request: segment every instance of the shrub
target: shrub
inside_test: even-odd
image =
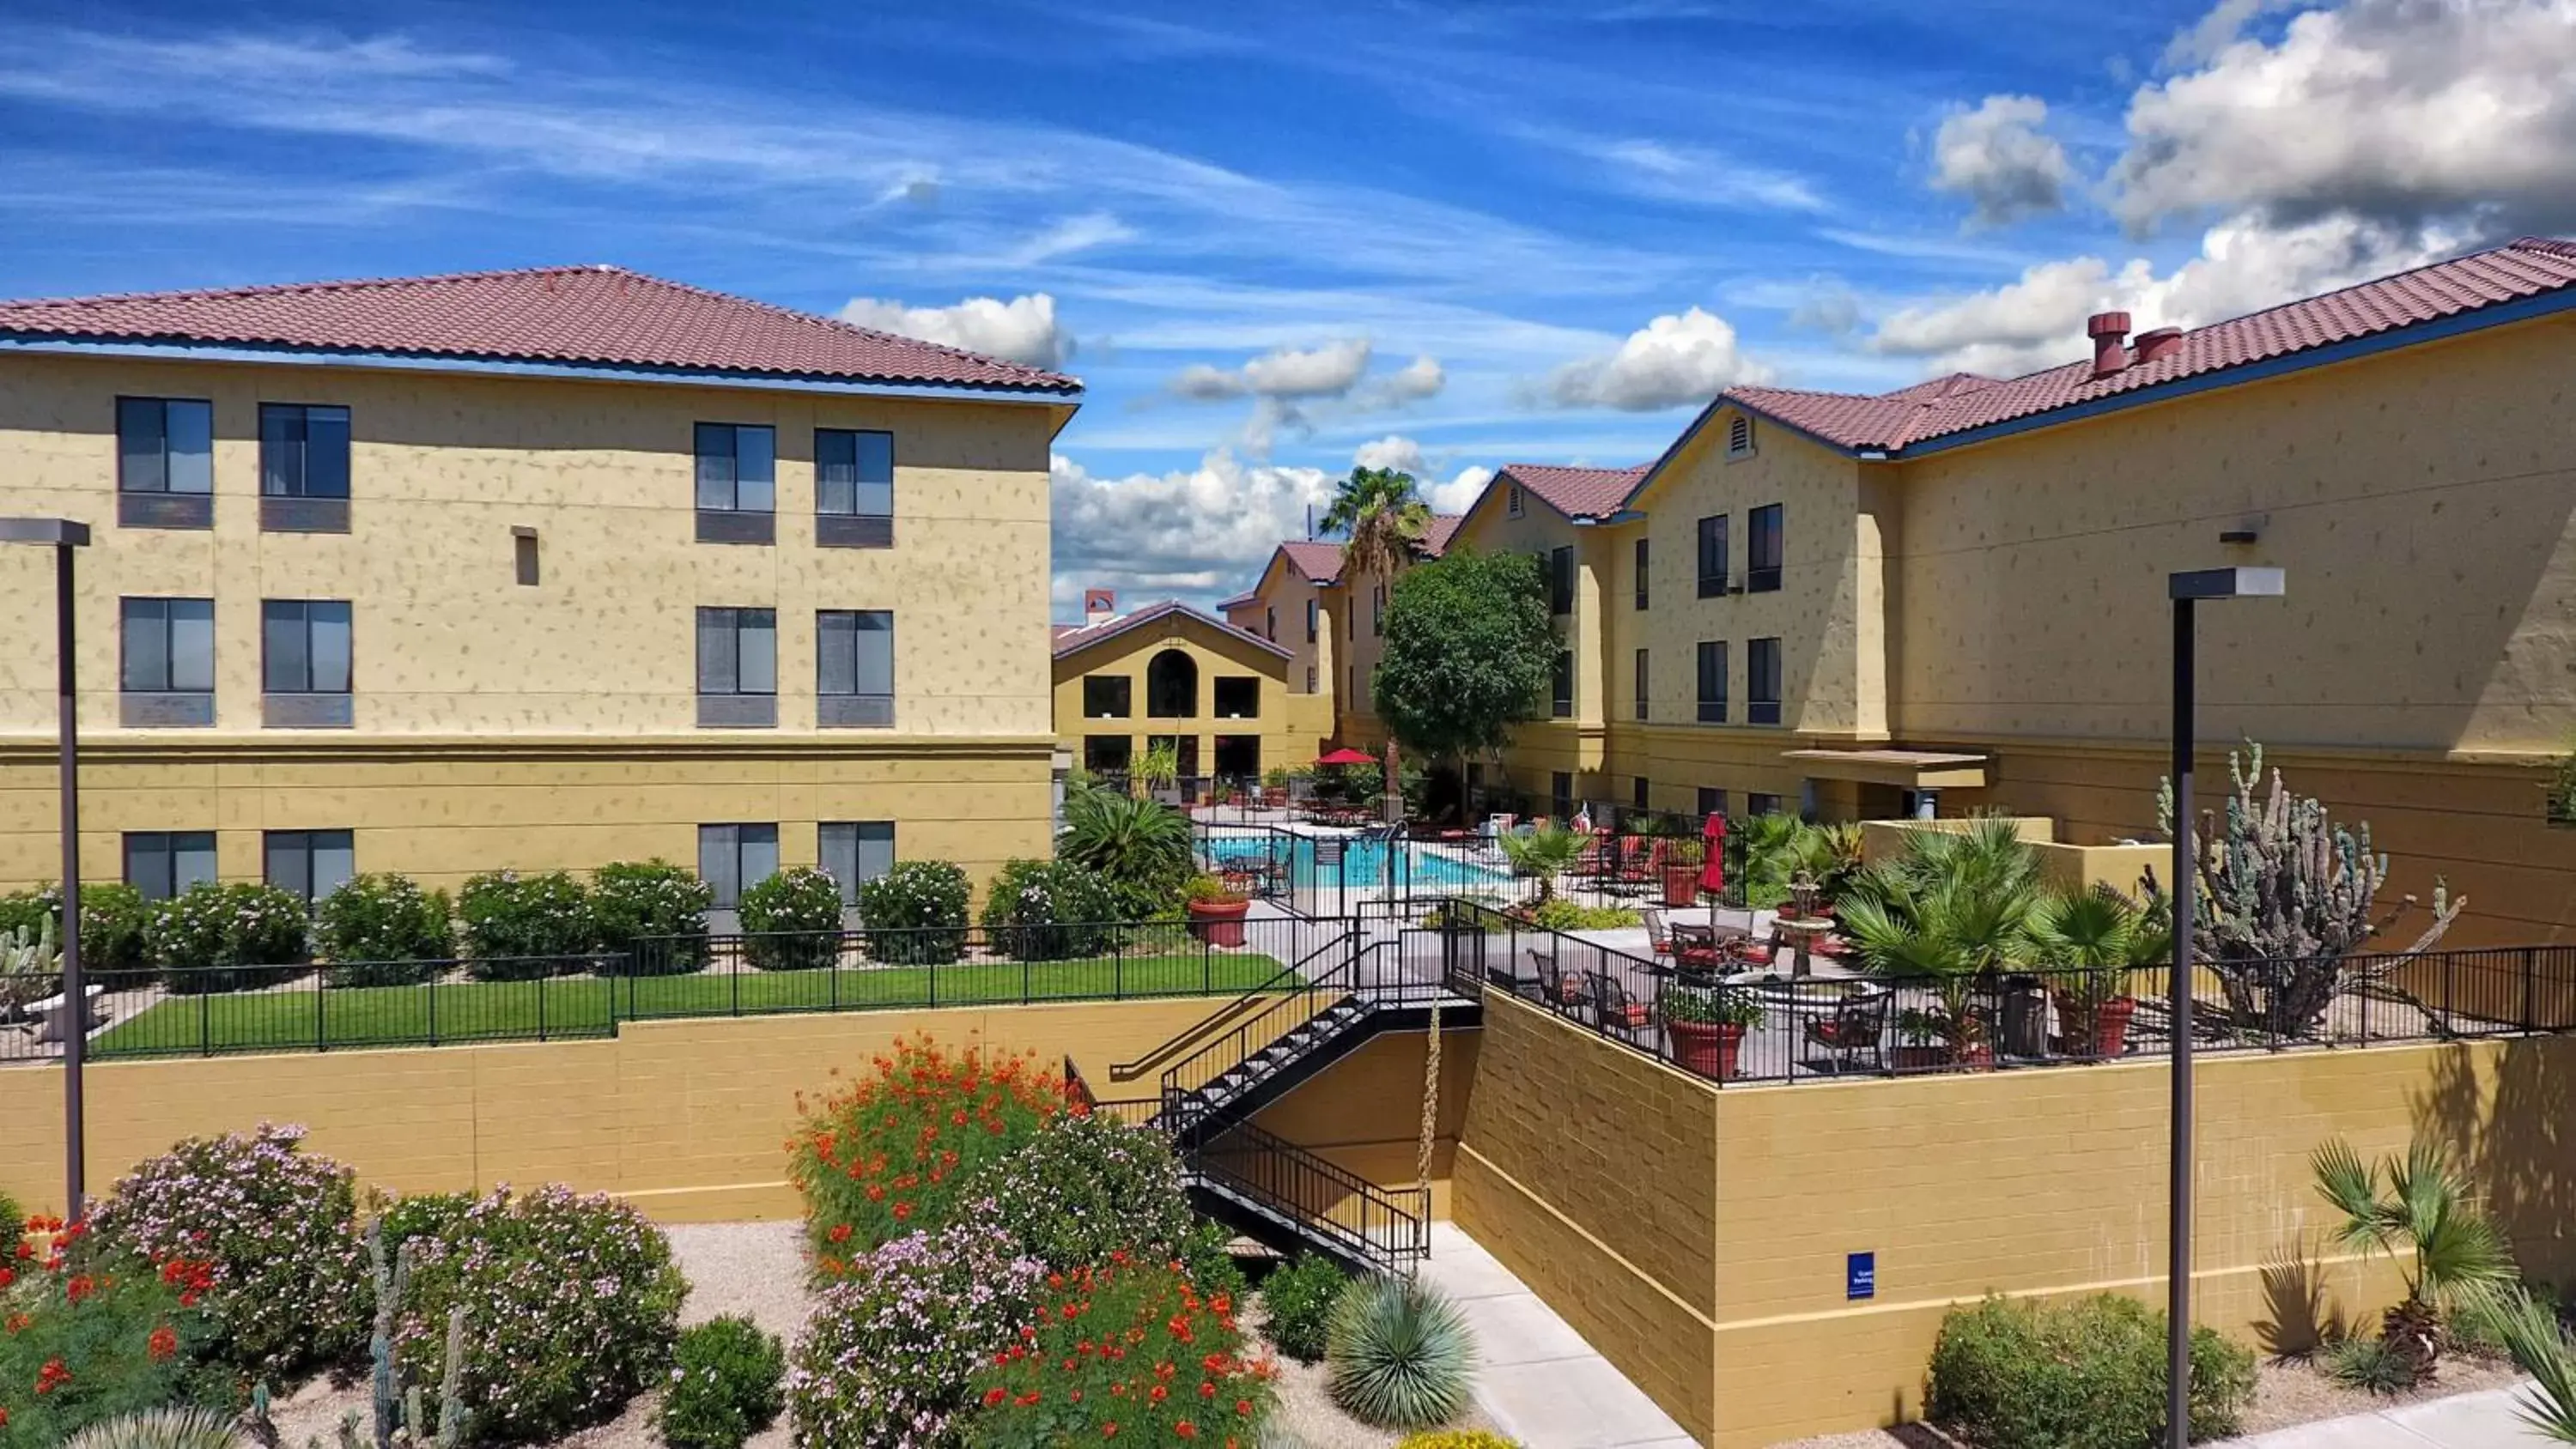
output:
[[[2316,1355],[2316,1365],[2327,1377],[2346,1387],[2381,1395],[2396,1395],[2416,1386],[2416,1373],[2413,1358],[2381,1335],[2359,1334],[2338,1339],[2321,1347]]]
[[[858,906],[861,921],[868,930],[867,949],[873,959],[886,963],[928,965],[955,962],[964,952],[971,887],[962,868],[945,861],[899,861],[885,874],[859,885]]]
[[[309,959],[309,914],[303,898],[283,888],[248,882],[200,883],[179,896],[156,903],[146,930],[146,950],[152,965],[164,973],[165,989],[175,994],[258,989],[295,978]]]
[[[2058,1304],[1992,1298],[1946,1315],[1931,1360],[1927,1406],[1933,1418],[1985,1449],[2156,1449],[2165,1436],[2165,1331],[2163,1317],[2130,1298],[2104,1294]],[[2192,1335],[2192,1440],[2230,1435],[2254,1388],[2252,1352],[2203,1327]]]
[[[1057,858],[1093,869],[1108,883],[1116,901],[1115,913],[1128,922],[1178,917],[1186,884],[1197,872],[1188,817],[1157,801],[1097,789],[1067,795],[1064,830],[1057,844]]]
[[[0,1263],[9,1262],[11,1252],[21,1238],[27,1217],[22,1205],[5,1191],[0,1191]]]
[[[1264,1336],[1282,1353],[1300,1362],[1313,1363],[1325,1357],[1333,1306],[1349,1282],[1342,1270],[1328,1259],[1305,1252],[1264,1280],[1261,1291],[1267,1317],[1263,1329]]]
[[[1245,1273],[1232,1252],[1234,1235],[1218,1223],[1199,1217],[1192,1224],[1182,1243],[1179,1256],[1189,1280],[1206,1296],[1226,1295],[1230,1300],[1240,1301],[1247,1296],[1249,1286]]]
[[[93,1213],[91,1243],[107,1252],[156,1260],[181,1255],[209,1262],[213,1278],[203,1303],[216,1332],[209,1353],[248,1376],[279,1378],[305,1366],[350,1358],[365,1342],[362,1302],[367,1293],[365,1249],[356,1224],[354,1171],[332,1159],[299,1150],[304,1128],[263,1124],[253,1132],[183,1140],[168,1153],[138,1164]]]
[[[232,1417],[217,1410],[195,1407],[173,1407],[139,1411],[95,1424],[66,1441],[63,1449],[237,1449],[244,1442],[235,1431]]]
[[[138,889],[121,882],[90,882],[81,887],[82,960],[87,966],[99,969],[132,970],[148,964],[145,937],[152,909]],[[31,937],[38,935],[49,921],[60,939],[61,895],[58,884],[49,882],[37,889],[0,896],[0,936],[23,927]]]
[[[848,1265],[845,1275],[823,1291],[795,1351],[786,1391],[797,1444],[866,1446],[876,1449],[926,1449],[955,1443],[949,1420],[968,1403],[966,1384],[972,1369],[1004,1348],[1034,1315],[1045,1278],[1043,1266],[1015,1254],[1006,1235],[985,1227],[963,1225],[939,1232],[909,1234]]]
[[[471,975],[483,980],[521,980],[556,974],[569,968],[565,959],[588,953],[594,936],[587,889],[572,876],[561,871],[529,876],[502,871],[476,875],[467,880],[458,899]]]
[[[968,1199],[988,1199],[992,1207],[982,1218],[1010,1234],[1021,1251],[1060,1271],[1106,1263],[1115,1250],[1126,1249],[1150,1261],[1167,1262],[1181,1255],[1195,1222],[1168,1139],[1150,1128],[1130,1126],[1104,1115],[1066,1115],[1051,1118],[1024,1146],[983,1166],[960,1190]]]
[[[435,1238],[447,1233],[464,1220],[478,1200],[472,1192],[454,1192],[417,1194],[403,1197],[385,1207],[378,1217],[383,1233],[385,1250],[390,1255],[397,1253],[406,1240],[416,1237]]]
[[[1328,1323],[1326,1356],[1331,1396],[1344,1410],[1364,1423],[1397,1430],[1430,1427],[1454,1418],[1468,1406],[1475,1355],[1472,1334],[1456,1306],[1431,1286],[1406,1278],[1374,1277],[1352,1284],[1337,1297]]]
[[[702,969],[707,959],[705,914],[715,899],[712,887],[689,870],[657,858],[640,862],[619,862],[603,865],[593,875],[589,901],[597,951],[627,958],[621,969],[637,974],[682,974]]]
[[[1116,902],[1106,881],[1096,873],[1070,861],[1011,860],[990,884],[982,916],[988,945],[997,952],[1019,961],[1048,961],[1097,955],[1107,949],[1113,933],[1104,925],[1116,918]]]
[[[1542,928],[1561,931],[1618,929],[1637,926],[1642,918],[1638,910],[1631,907],[1607,906],[1587,906],[1564,896],[1553,896],[1537,905],[1531,913],[1531,921]]]
[[[410,1293],[396,1337],[397,1352],[425,1384],[442,1382],[448,1308],[462,1303],[467,1313],[464,1391],[477,1437],[506,1441],[546,1440],[614,1416],[628,1400],[663,1374],[669,1362],[685,1281],[673,1265],[667,1239],[634,1209],[603,1196],[580,1196],[559,1184],[514,1196],[506,1186],[481,1199],[437,1237],[414,1238]]]
[[[837,958],[842,917],[840,887],[828,873],[811,867],[790,867],[742,890],[739,908],[743,931],[749,936],[747,954],[750,964],[762,970],[816,969],[833,965]]]
[[[820,1276],[834,1277],[845,1260],[900,1235],[947,1226],[963,1197],[964,1184],[987,1164],[1022,1147],[1065,1108],[1063,1085],[1038,1073],[1028,1056],[991,1057],[974,1043],[955,1054],[925,1040],[898,1040],[891,1055],[875,1056],[868,1075],[811,1103],[797,1100],[804,1121],[790,1145],[790,1173],[802,1192]]]
[[[48,1222],[60,1235],[29,1249],[30,1256],[0,1262],[0,1449],[57,1449],[69,1436],[89,1426],[170,1403],[185,1392],[208,1325],[194,1306],[212,1271],[196,1259],[172,1259],[158,1265],[79,1242],[82,1229]]]
[[[784,1351],[779,1340],[743,1316],[722,1316],[682,1331],[676,1342],[668,1385],[657,1412],[657,1427],[664,1442],[676,1449],[738,1449],[751,1435],[769,1427],[783,1408]]]
[[[316,916],[316,942],[322,957],[333,964],[326,974],[332,986],[408,985],[432,978],[439,968],[430,964],[454,957],[454,939],[450,900],[443,891],[425,891],[408,877],[392,874],[362,874],[353,877],[321,901]]]
[[[1230,1298],[1202,1295],[1167,1265],[1115,1260],[1110,1265],[1052,1277],[1032,1333],[978,1366],[970,1386],[976,1407],[972,1442],[1004,1449],[1024,1449],[1129,1436],[1149,1445],[1204,1438],[1209,1445],[1252,1437],[1272,1404],[1271,1365],[1245,1359]]]

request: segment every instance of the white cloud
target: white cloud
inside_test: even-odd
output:
[[[2344,212],[2401,227],[2467,222],[2479,234],[2552,229],[2576,221],[2576,16],[2576,0],[2353,0],[2342,8],[2308,10],[2292,19],[2275,42],[2235,37],[2253,9],[2242,3],[2223,4],[2210,20],[2226,38],[2201,67],[2139,88],[2126,116],[2131,143],[2110,177],[2115,210],[2135,230],[2194,214],[2253,212],[2281,224]]]
[[[1062,256],[1136,238],[1137,232],[1111,213],[1098,211],[1067,218],[1040,231],[998,259],[1003,265],[1021,267],[1035,266]]]
[[[1442,464],[1429,457],[1417,439],[1393,434],[1358,445],[1353,458],[1354,467],[1394,469],[1416,477],[1422,498],[1436,513],[1461,513],[1480,495],[1494,470],[1480,465],[1466,466],[1445,481],[1435,476]]]
[[[1391,434],[1381,438],[1360,444],[1354,452],[1354,467],[1380,469],[1393,469],[1420,477],[1427,467],[1424,453],[1418,441],[1409,437]]]
[[[2163,57],[2164,65],[2174,68],[2204,64],[2213,60],[2241,38],[2246,27],[2263,14],[2294,8],[2307,0],[2221,0],[2211,11],[2192,26],[2174,36]]]
[[[1346,338],[1308,349],[1276,348],[1235,369],[1222,369],[1206,363],[1190,364],[1170,379],[1169,390],[1190,400],[1213,401],[1249,395],[1283,400],[1342,396],[1349,393],[1366,371],[1373,347],[1366,338]]]
[[[1933,188],[1965,196],[1973,203],[1971,226],[1992,227],[2061,209],[2074,171],[2061,144],[2042,129],[2049,113],[2045,102],[2034,96],[1989,95],[1976,108],[1956,108],[1942,121],[1933,144]]]
[[[910,307],[898,302],[854,297],[839,310],[840,318],[853,324],[1040,367],[1060,367],[1074,352],[1074,338],[1058,321],[1054,297],[1045,293],[1018,296],[1006,302],[990,297],[973,297],[949,307]]]
[[[1338,480],[1321,469],[1248,463],[1223,448],[1207,453],[1194,469],[1102,478],[1060,453],[1050,459],[1056,598],[1077,600],[1082,587],[1118,588],[1123,608],[1177,594],[1205,601],[1245,588],[1280,540],[1304,537],[1309,507],[1320,517]]]
[[[1441,393],[1446,383],[1446,374],[1441,364],[1430,355],[1421,355],[1383,380],[1379,392],[1390,405],[1427,399]]]
[[[1695,305],[1683,313],[1662,315],[1628,337],[1613,353],[1560,366],[1546,381],[1543,395],[1558,406],[1644,411],[1706,402],[1725,387],[1769,380],[1769,370],[1743,355],[1732,325]]]

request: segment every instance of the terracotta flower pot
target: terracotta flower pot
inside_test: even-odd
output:
[[[1693,905],[1696,901],[1698,884],[1698,871],[1696,867],[1677,865],[1667,865],[1662,874],[1663,903],[1666,907],[1683,908]]]
[[[1194,938],[1214,946],[1240,947],[1245,944],[1245,920],[1250,904],[1247,900],[1224,901],[1220,900],[1203,901],[1194,900],[1185,903],[1189,931]]]
[[[1685,1070],[1715,1080],[1729,1080],[1737,1076],[1739,1055],[1746,1028],[1739,1024],[1671,1021],[1666,1024],[1672,1042],[1675,1063]]]
[[[2128,1029],[2137,1006],[2136,998],[2122,995],[2089,1007],[2066,993],[2058,993],[2054,999],[2060,1022],[2059,1049],[2068,1054],[2114,1059],[2126,1055]]]

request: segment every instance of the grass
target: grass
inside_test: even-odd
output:
[[[1266,953],[1183,952],[1049,962],[973,961],[933,967],[857,967],[775,972],[735,969],[688,975],[616,978],[581,976],[535,981],[318,989],[313,977],[276,991],[171,997],[92,1040],[92,1057],[168,1055],[610,1035],[619,1020],[1005,1004],[1040,1001],[1237,994],[1262,986],[1282,967]]]

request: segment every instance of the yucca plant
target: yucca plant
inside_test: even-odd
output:
[[[2418,1139],[2403,1157],[2367,1165],[2343,1139],[2332,1139],[2318,1147],[2311,1161],[2318,1191],[2343,1219],[2329,1233],[2337,1244],[2363,1254],[2412,1255],[2401,1267],[2406,1294],[2383,1318],[2381,1338],[2405,1363],[2408,1385],[2423,1383],[2438,1360],[2445,1316],[2507,1288],[2515,1269],[2502,1235],[2474,1206],[2469,1188],[2453,1159],[2436,1144]]]
[[[80,1431],[64,1442],[63,1449],[239,1449],[245,1442],[228,1416],[199,1407],[169,1407],[139,1412],[100,1422]]]
[[[1553,899],[1556,880],[1579,860],[1589,841],[1585,835],[1564,827],[1548,825],[1527,832],[1503,834],[1500,841],[1503,851],[1515,874],[1539,880],[1538,904]]]
[[[1339,1297],[1326,1339],[1330,1391],[1336,1403],[1358,1420],[1374,1426],[1406,1430],[1431,1427],[1456,1417],[1468,1406],[1475,1355],[1472,1334],[1458,1308],[1435,1289],[1409,1278],[1381,1277],[1355,1282]]]
[[[2499,1296],[2493,1307],[2493,1321],[2516,1365],[2535,1381],[2515,1404],[2525,1424],[2541,1436],[2555,1443],[2576,1445],[2576,1353],[2551,1306],[2519,1289]]]

